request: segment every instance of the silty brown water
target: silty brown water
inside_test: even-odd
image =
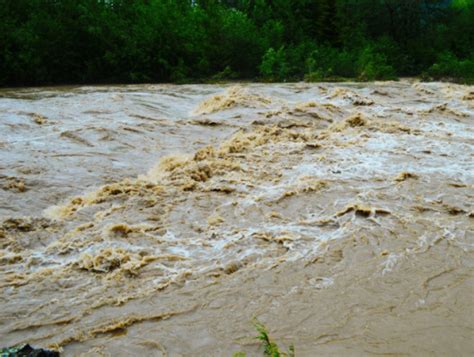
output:
[[[474,351],[473,335],[474,149],[474,87],[403,81],[367,84],[250,84],[215,86],[191,85],[187,86],[155,85],[8,90],[0,91],[0,236],[1,302],[0,336],[3,346],[26,342],[63,351],[64,355],[129,355],[222,356],[245,350],[249,356],[261,354],[251,320],[256,317],[268,326],[271,335],[283,345],[295,344],[297,356],[394,354],[399,355],[471,355]]]

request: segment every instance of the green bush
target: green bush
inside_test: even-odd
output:
[[[392,66],[397,74],[412,75],[417,73],[413,59],[407,52],[413,53],[412,49],[409,51],[401,49],[399,45],[392,39],[387,36],[383,36],[372,43],[372,50],[377,53],[384,57],[384,62],[389,65]],[[417,44],[412,45],[417,48],[418,51],[420,50]],[[418,56],[422,57],[422,53],[418,53]]]
[[[387,59],[383,54],[376,51],[373,46],[367,46],[360,50],[355,49],[351,50],[338,49],[330,47],[321,47],[311,53],[306,62],[307,73],[304,80],[310,81],[329,80],[345,78],[357,78],[364,81],[375,80],[396,79],[396,73],[393,67],[387,63]]]
[[[313,41],[304,41],[296,45],[289,46],[286,50],[286,55],[287,67],[288,75],[290,80],[301,80],[306,72],[305,65],[307,59],[310,54],[316,50],[316,46]]]
[[[212,76],[211,80],[215,82],[225,81],[232,80],[239,78],[239,76],[236,72],[232,70],[230,66],[226,66],[223,71],[220,72]]]
[[[273,48],[268,49],[268,50],[263,57],[260,66],[260,73],[264,79],[271,81],[280,81],[286,79],[288,74],[288,65],[286,59],[285,49],[282,45],[276,52]]]
[[[387,63],[387,59],[384,55],[380,53],[375,51],[373,47],[369,45],[362,50],[359,54],[357,62],[358,72],[358,78],[363,81],[396,79],[396,75],[395,71],[393,67]]]
[[[225,65],[237,70],[241,76],[248,76],[254,74],[254,70],[258,65],[264,51],[261,41],[258,35],[256,26],[247,16],[245,13],[231,9],[226,9],[221,12],[222,16],[222,27],[219,29],[220,33],[220,46],[218,55],[222,58],[221,61]]]
[[[306,60],[306,68],[307,70],[305,80],[311,81],[315,81],[334,78],[344,78],[355,77],[357,74],[355,63],[356,56],[352,53],[348,51],[329,47],[320,47],[312,52]]]
[[[427,72],[428,76],[429,76],[435,79],[446,79],[453,80],[465,83],[474,83],[474,56],[469,59],[460,60],[453,54],[449,52],[446,52],[441,54],[438,58],[437,62],[430,67]]]
[[[308,56],[316,47],[312,41],[304,41],[299,44],[286,47],[282,46],[276,51],[272,48],[268,49],[262,59],[259,69],[263,79],[271,81],[298,80],[302,79],[306,72],[305,69],[305,63]]]

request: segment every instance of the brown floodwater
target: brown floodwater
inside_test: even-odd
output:
[[[240,350],[251,356],[262,355],[253,324],[256,319],[266,325],[271,336],[284,348],[294,343],[297,356],[335,355],[339,356],[408,355],[470,356],[474,354],[474,87],[404,80],[399,82],[327,84],[142,85],[0,90],[0,339],[2,347],[23,343],[59,350],[66,356],[229,356]]]

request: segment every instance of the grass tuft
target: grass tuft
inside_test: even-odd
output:
[[[288,352],[282,352],[276,342],[272,341],[265,326],[256,319],[254,325],[259,334],[257,337],[262,343],[263,348],[264,346],[264,355],[271,357],[295,357],[295,350],[293,345],[290,346]]]
[[[273,357],[295,357],[295,350],[294,345],[290,345],[290,346],[287,352],[282,352],[276,342],[272,341],[269,335],[266,327],[256,319],[254,321],[254,325],[258,333],[258,336],[256,336],[256,339],[260,340],[264,349],[264,356]],[[247,357],[246,353],[242,352],[235,352],[231,357]]]

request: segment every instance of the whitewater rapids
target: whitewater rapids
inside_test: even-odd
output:
[[[329,84],[143,85],[0,90],[0,340],[3,347],[24,343],[59,350],[66,356],[167,356],[230,356],[239,350],[253,356],[261,354],[252,321],[256,318],[267,326],[270,334],[282,347],[294,344],[297,356],[334,355],[413,355],[468,356],[474,353],[474,86],[406,81],[401,82]]]

